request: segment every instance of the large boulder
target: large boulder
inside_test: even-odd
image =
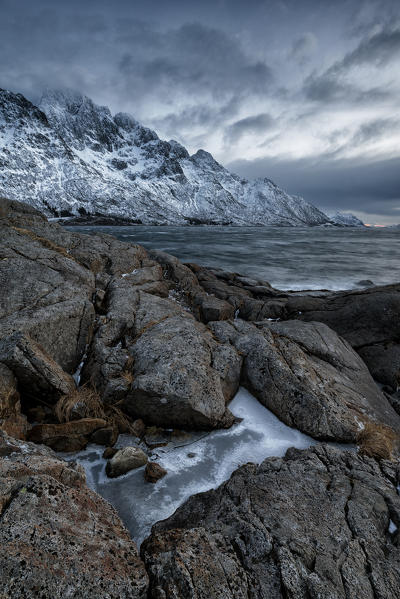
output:
[[[240,374],[241,358],[232,347],[226,346],[223,354],[220,344],[212,337],[206,327],[173,302],[141,293],[136,314],[134,339],[128,346],[129,352],[133,359],[132,373],[133,380],[125,399],[125,409],[134,417],[162,426],[182,428],[205,429],[230,425],[233,421],[232,416],[226,408],[226,404],[237,390]]]
[[[32,220],[37,221],[43,229],[51,226],[39,216],[28,217],[24,214],[19,214],[22,221],[16,226],[10,220],[2,219],[0,223],[0,332],[0,338],[8,338],[18,332],[27,334],[66,371],[73,372],[79,363],[90,336],[95,311],[91,302],[95,284],[94,275],[76,261],[66,248],[37,233],[33,229],[27,228]]]
[[[24,439],[26,435],[28,425],[26,417],[21,412],[20,397],[17,388],[16,380],[10,369],[4,364],[0,363],[0,429],[4,431],[8,434],[18,439]]]
[[[399,384],[400,376],[400,284],[369,288],[361,291],[352,291],[330,294],[324,297],[291,296],[288,300],[285,309],[285,318],[297,318],[307,321],[318,321],[323,322],[347,340],[360,354],[375,378],[381,382],[390,386],[395,390]]]
[[[284,320],[294,319],[323,322],[349,342],[365,361],[372,375],[379,381],[396,389],[400,379],[400,285],[374,286],[367,289],[338,292],[317,291],[313,292],[283,292],[272,288],[267,282],[242,276],[217,269],[209,269],[192,264],[187,266],[196,274],[199,285],[211,296],[227,302],[236,310],[236,314],[242,319],[250,321],[257,321],[269,318]]]
[[[78,264],[83,267],[90,275],[104,273],[108,275],[121,275],[140,267],[148,255],[144,248],[135,244],[122,242],[109,235],[98,233],[91,235],[70,232],[56,223],[50,222],[39,212],[33,209],[29,212],[26,205],[19,202],[7,200],[0,200],[0,206],[3,205],[6,216],[4,224],[15,228],[27,230],[40,239],[41,243],[54,248],[63,254],[71,257]]]
[[[132,416],[153,424],[183,428],[207,429],[231,424],[233,420],[225,405],[232,398],[238,387],[240,375],[241,358],[231,346],[224,346],[216,341],[204,325],[200,323],[176,301],[147,293],[142,288],[143,281],[142,273],[134,273],[132,277],[114,278],[108,286],[104,302],[107,307],[105,316],[94,336],[82,375],[84,380],[94,378],[104,401],[111,403],[122,402],[125,410]],[[152,268],[153,273],[160,273],[157,269]]]
[[[86,487],[83,469],[75,464],[65,462],[57,457],[52,450],[29,443],[21,443],[6,436],[0,432],[0,560],[0,584],[2,596],[15,599],[33,599],[38,597],[57,599],[72,597],[79,599],[93,599],[98,597],[144,599],[147,595],[147,576],[136,547],[115,511],[107,502]]]
[[[289,297],[286,306],[286,317],[294,317],[307,321],[316,321],[323,322],[347,340],[354,349],[391,340],[400,341],[400,284],[378,287],[374,287],[358,291],[349,291],[319,296],[308,296],[294,295]]]
[[[60,365],[47,354],[29,335],[18,331],[0,340],[0,360],[13,372],[19,383],[19,388],[27,398],[45,398],[47,402],[54,403],[63,395],[71,393],[76,387],[73,378],[62,369]]]
[[[374,379],[396,391],[400,386],[400,343],[392,343],[379,343],[362,347],[357,351],[368,367]]]
[[[399,479],[399,466],[388,462],[378,462],[326,446],[318,446],[304,451],[290,449],[284,458],[269,458],[259,466],[249,464],[239,469],[219,488],[192,497],[169,518],[155,525],[150,536],[142,545],[141,551],[150,579],[150,597],[168,599],[246,599],[250,597],[262,599],[361,599],[389,599],[400,596],[400,555],[399,551],[400,499],[397,490]]]
[[[242,383],[267,407],[286,423],[318,439],[354,442],[360,429],[366,421],[381,423],[400,433],[400,419],[371,377],[365,364],[347,342],[322,323],[294,321],[278,322],[262,321],[256,324],[238,321],[212,323],[212,331],[221,342],[233,344],[243,357]]]

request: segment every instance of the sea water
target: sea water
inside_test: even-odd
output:
[[[400,228],[349,228],[297,227],[293,228],[277,227],[178,226],[154,226],[134,225],[130,226],[94,227],[66,227],[84,233],[106,232],[124,241],[141,244],[148,249],[159,249],[174,255],[184,262],[194,262],[205,266],[216,267],[269,281],[277,289],[327,289],[332,290],[361,288],[360,281],[369,280],[378,285],[400,282]]]

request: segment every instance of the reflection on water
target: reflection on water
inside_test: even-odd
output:
[[[89,233],[99,231],[113,235],[124,241],[138,243],[149,249],[161,249],[176,256],[184,262],[195,262],[206,266],[217,267],[270,281],[273,286],[283,289],[344,289],[355,288],[360,280],[370,279],[375,284],[386,284],[400,281],[400,229],[342,228],[329,228],[225,227],[221,226],[181,227],[168,226],[160,227],[138,225],[118,227],[67,227],[71,230]]]

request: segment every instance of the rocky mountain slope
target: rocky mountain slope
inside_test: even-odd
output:
[[[144,127],[129,115],[120,113],[113,116],[108,108],[95,105],[89,98],[73,92],[46,92],[37,108],[21,95],[0,90],[0,194],[12,199],[23,201],[44,212],[47,216],[96,214],[124,217],[146,224],[177,224],[200,223],[246,225],[279,225],[283,226],[316,225],[328,222],[326,215],[300,197],[290,196],[266,178],[249,181],[227,171],[207,152],[200,150],[191,157],[184,147],[175,141],[161,141],[154,131]]]
[[[350,213],[337,212],[328,215],[331,221],[336,224],[341,226],[356,227],[361,227],[365,226],[363,222],[358,218],[354,215]]]

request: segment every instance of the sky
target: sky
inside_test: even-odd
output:
[[[45,88],[72,88],[90,96],[96,103],[109,106],[112,112],[127,111],[144,124],[156,130],[161,138],[179,140],[191,153],[203,147],[228,169],[248,178],[269,177],[290,193],[301,195],[325,211],[351,211],[366,222],[385,224],[400,223],[400,0],[336,0],[332,3],[315,0],[149,0],[140,3],[134,0],[0,0],[0,87],[21,93],[37,104]]]

